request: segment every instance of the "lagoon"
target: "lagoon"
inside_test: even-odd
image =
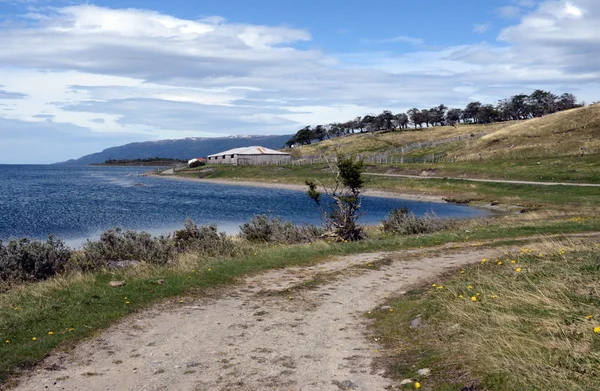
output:
[[[198,224],[217,224],[221,231],[236,232],[240,224],[258,214],[269,213],[297,224],[320,224],[321,216],[314,204],[303,191],[174,180],[141,175],[148,171],[148,167],[115,167],[48,165],[0,165],[0,240],[25,237],[43,239],[52,234],[75,246],[79,245],[87,239],[97,238],[104,230],[116,227],[146,231],[156,234],[165,234],[181,228],[186,218],[191,218]],[[482,216],[490,213],[484,210],[467,206],[377,197],[364,197],[361,222],[367,224],[377,224],[394,208],[406,207],[418,216],[433,210],[439,217],[456,218],[469,218]]]

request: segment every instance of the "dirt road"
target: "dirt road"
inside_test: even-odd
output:
[[[405,178],[414,179],[432,179],[455,180],[459,180],[475,182],[492,183],[519,184],[549,186],[564,186],[587,187],[600,187],[600,184],[588,183],[553,182],[522,181],[516,180],[506,180],[484,179],[461,177],[450,177],[428,176],[397,174],[373,173],[364,173],[364,175]]]
[[[120,390],[142,391],[175,390],[179,391],[218,390],[271,390],[334,391],[346,389],[365,390],[383,390],[393,383],[373,363],[379,354],[377,342],[368,337],[368,321],[363,315],[384,302],[386,297],[402,291],[419,282],[430,281],[445,270],[500,254],[503,249],[446,249],[435,254],[406,251],[397,253],[380,253],[342,257],[314,266],[275,270],[247,278],[234,287],[225,288],[211,298],[174,300],[128,318],[70,352],[53,354],[22,380],[16,390],[45,390],[92,391]]]

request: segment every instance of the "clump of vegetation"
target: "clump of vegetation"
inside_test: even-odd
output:
[[[96,270],[108,266],[109,262],[130,261],[141,261],[156,265],[165,265],[174,260],[176,252],[173,240],[167,236],[162,236],[154,237],[150,234],[146,232],[140,232],[129,230],[124,231],[118,227],[104,232],[98,241],[87,241],[83,248],[82,255],[76,259],[77,267],[83,270]]]
[[[204,161],[197,160],[188,164],[188,167],[191,168],[196,168],[201,167],[206,165],[206,162]]]
[[[309,187],[308,194],[311,199],[317,204],[323,214],[325,229],[341,239],[347,241],[356,241],[364,239],[364,230],[362,226],[357,223],[361,206],[361,191],[364,182],[361,175],[364,165],[362,160],[357,160],[352,156],[345,156],[338,154],[335,164],[330,163],[330,168],[335,176],[335,185],[329,189],[323,185],[325,195],[334,200],[333,203],[323,205],[322,194],[317,190],[317,186],[314,181],[306,181],[306,185]]]
[[[235,242],[225,233],[218,233],[216,225],[202,226],[197,226],[191,219],[187,219],[182,230],[176,231],[173,238],[175,247],[179,252],[192,251],[196,252],[200,255],[205,256],[225,255],[230,256],[237,254],[241,249],[241,244]]]
[[[443,220],[439,218],[433,213],[427,213],[422,217],[416,216],[405,207],[399,209],[394,208],[390,213],[387,218],[382,221],[384,232],[388,232],[401,235],[410,235],[431,233],[441,231],[449,228],[454,222],[450,220]]]
[[[52,235],[45,241],[23,239],[19,240],[12,240],[5,246],[0,240],[0,281],[9,282],[20,282],[45,280],[65,270],[72,254],[72,250],[67,247],[63,241],[55,239]]]
[[[461,270],[443,281],[430,281],[427,287],[389,301],[392,312],[373,312],[378,335],[388,350],[387,366],[391,375],[399,380],[409,378],[420,381],[424,389],[465,390],[588,390],[597,389],[600,372],[600,296],[596,284],[600,276],[600,256],[596,250],[577,243],[578,250],[565,250],[558,244],[550,244],[542,248],[525,248],[497,259],[483,259],[478,265]],[[427,367],[432,371],[430,377],[419,376],[415,370]],[[410,328],[410,322],[420,316],[423,325],[416,329]]]
[[[270,217],[264,214],[256,216],[249,222],[245,223],[240,227],[241,231],[240,236],[250,242],[267,243],[280,243],[290,244],[307,243],[315,241],[322,234],[322,230],[317,227],[311,225],[305,226],[298,226],[288,222],[282,222],[281,218]]]

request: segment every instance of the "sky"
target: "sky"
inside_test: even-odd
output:
[[[569,91],[588,104],[599,100],[600,66],[600,2],[596,0],[301,0],[195,0],[105,0],[93,1],[53,0],[0,0],[0,164],[49,163],[75,158],[110,147],[136,141],[240,135],[292,134],[304,126],[339,122],[389,109],[396,113],[443,104],[452,107],[463,107],[469,102],[496,103],[498,99],[540,88],[559,94]]]

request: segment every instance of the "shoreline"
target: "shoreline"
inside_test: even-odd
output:
[[[262,188],[268,188],[301,191],[307,191],[306,185],[272,182],[256,182],[244,180],[218,179],[193,178],[180,176],[172,174],[170,175],[163,175],[150,172],[144,175],[151,177],[163,178],[173,180],[179,180],[203,183],[207,183],[242,186]],[[402,199],[412,201],[432,202],[446,204],[450,204],[444,200],[442,196],[397,193],[380,190],[365,189],[363,195],[368,197],[389,198]]]

